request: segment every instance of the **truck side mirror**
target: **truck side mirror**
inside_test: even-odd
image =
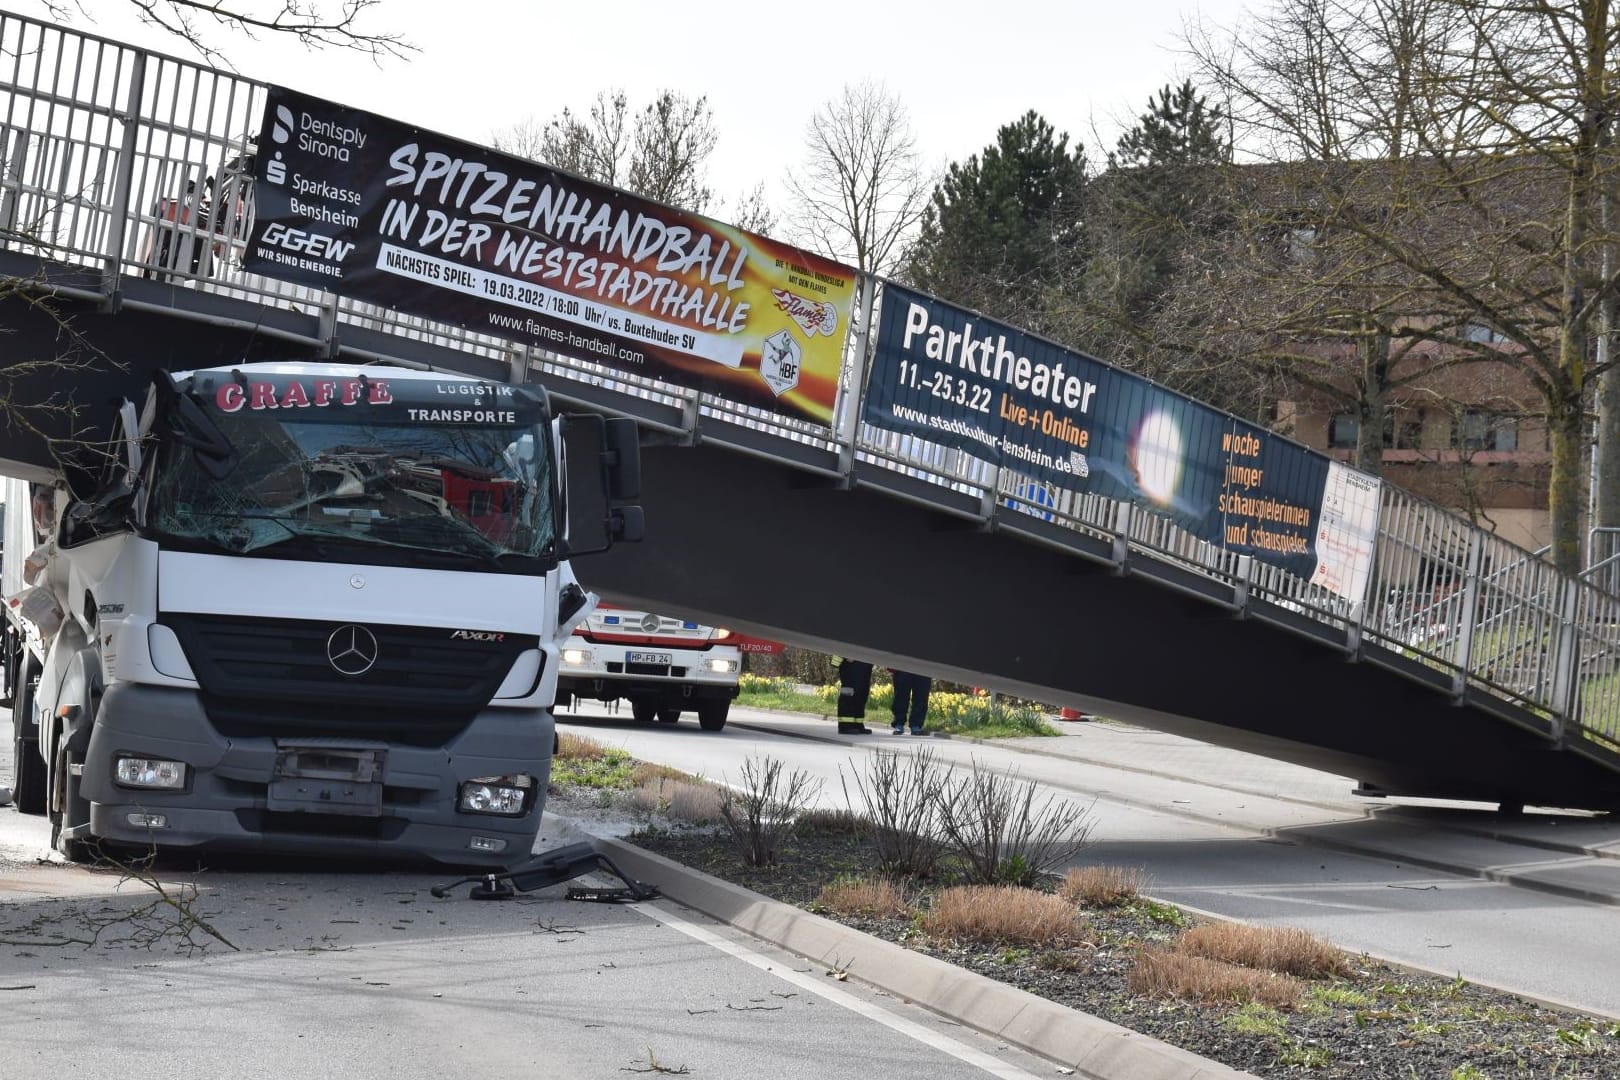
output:
[[[639,452],[639,428],[633,420],[623,417],[606,419],[603,458],[604,476],[610,498],[617,501],[637,500],[640,496],[641,478]]]
[[[566,467],[567,553],[570,557],[604,551],[617,542],[638,542],[643,536],[644,519],[639,505],[616,505],[640,496],[639,432],[633,420],[625,418],[605,418],[597,414],[563,414],[560,419]]]

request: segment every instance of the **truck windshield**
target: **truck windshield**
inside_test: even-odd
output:
[[[431,556],[514,570],[529,569],[529,560],[553,558],[556,536],[549,449],[541,408],[532,400],[490,408],[478,398],[461,397],[448,409],[422,396],[440,385],[465,395],[476,383],[394,383],[404,391],[395,397],[384,380],[369,380],[344,408],[339,385],[324,379],[298,389],[295,380],[279,379],[250,406],[251,388],[224,382],[215,396],[205,383],[193,399],[215,405],[207,414],[238,454],[236,466],[220,479],[202,466],[184,437],[160,437],[146,511],[147,528],[171,543],[236,554],[333,557],[364,561],[413,562]],[[299,406],[324,394],[329,408]],[[290,393],[295,404],[277,406]]]

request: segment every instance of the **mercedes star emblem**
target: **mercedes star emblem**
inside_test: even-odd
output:
[[[347,624],[337,628],[328,638],[327,653],[330,664],[338,673],[348,676],[359,676],[370,670],[377,661],[379,650],[378,643],[373,633],[364,627],[353,624]]]
[[[646,613],[641,620],[641,627],[644,632],[649,633],[654,633],[660,628],[661,622],[660,616],[652,613]]]

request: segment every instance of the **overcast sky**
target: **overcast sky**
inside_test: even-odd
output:
[[[1228,27],[1259,0],[932,0],[780,0],[677,2],[671,0],[384,0],[366,15],[371,29],[401,32],[420,49],[407,60],[370,61],[343,51],[308,52],[284,42],[219,39],[239,73],[481,143],[527,118],[548,119],[567,105],[583,112],[598,91],[619,86],[637,106],[665,87],[708,97],[720,135],[708,178],[717,195],[729,199],[762,181],[778,210],[784,209],[783,176],[802,156],[804,126],[817,107],[847,83],[876,77],[899,95],[910,112],[919,147],[933,166],[964,158],[994,141],[996,129],[1033,107],[1099,160],[1158,88],[1184,74],[1178,45],[1187,20]],[[85,0],[90,16],[75,16],[75,27],[185,57],[183,44],[137,22],[130,0]],[[12,0],[12,9],[41,16],[38,0]]]

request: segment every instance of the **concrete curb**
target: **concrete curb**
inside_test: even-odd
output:
[[[596,848],[632,878],[657,885],[667,898],[835,970],[845,970],[860,981],[1026,1050],[1067,1065],[1089,1080],[1236,1080],[1253,1076],[1076,1010],[765,897],[616,839],[597,837]]]

